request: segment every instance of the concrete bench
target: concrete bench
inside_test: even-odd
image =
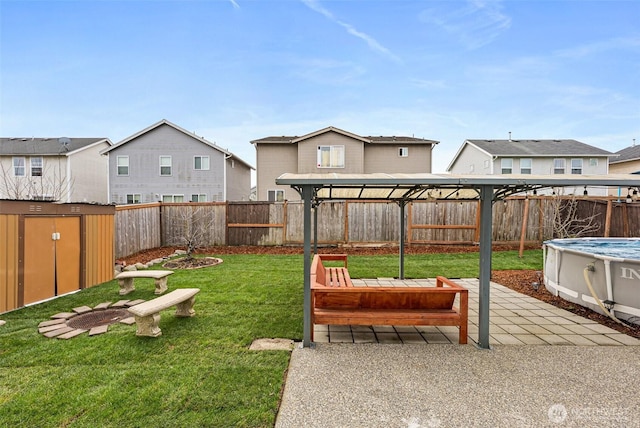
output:
[[[329,281],[330,276],[321,260],[326,260],[325,255],[315,255],[311,267],[311,324],[334,325],[400,325],[457,326],[459,330],[459,344],[466,344],[468,327],[468,290],[441,275],[436,278],[436,287],[354,287],[351,283],[348,273],[343,272],[348,281],[338,280],[334,282]],[[460,308],[454,306],[456,295],[460,296]],[[313,328],[311,338],[313,342]]]
[[[173,271],[161,270],[140,270],[136,271],[127,271],[119,273],[115,278],[118,279],[120,288],[119,295],[125,295],[135,290],[134,281],[135,278],[151,278],[155,279],[155,294],[158,295],[164,293],[167,289],[167,282],[168,276],[174,273]]]
[[[160,312],[165,309],[176,306],[175,317],[191,317],[195,315],[195,311],[193,308],[195,301],[195,295],[201,290],[197,288],[186,288],[184,289],[177,289],[165,295],[137,305],[132,306],[127,310],[134,315],[137,327],[136,336],[142,336],[159,337],[162,333],[159,327]]]

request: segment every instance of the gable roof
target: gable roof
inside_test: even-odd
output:
[[[85,149],[95,144],[106,142],[110,147],[112,144],[108,138],[103,137],[87,138],[60,138],[54,137],[50,138],[20,137],[2,137],[0,140],[0,155],[20,155],[24,156],[37,155],[47,156],[46,155],[66,156]]]
[[[199,136],[180,127],[165,119],[163,119],[158,122],[126,138],[114,145],[102,151],[101,154],[107,153],[120,147],[151,131],[164,125],[169,126],[182,133],[212,148],[221,152],[227,156],[242,163],[251,169],[255,169],[254,167],[231,152]]]
[[[616,152],[619,156],[615,160],[611,160],[610,163],[617,163],[631,161],[635,161],[640,160],[640,146],[636,145],[631,145],[633,146],[628,147]]]
[[[467,140],[464,142],[475,146],[480,149],[493,156],[510,156],[519,157],[523,156],[534,157],[559,156],[601,156],[614,157],[616,155],[608,151],[571,139],[553,139],[539,140],[535,139],[519,140],[477,140]]]
[[[439,143],[438,141],[412,137],[402,136],[362,136],[331,126],[319,130],[302,136],[271,136],[260,139],[252,140],[250,144],[261,144],[265,143],[282,144],[294,144],[316,136],[330,132],[334,132],[348,137],[356,139],[368,144],[428,144],[435,145]]]

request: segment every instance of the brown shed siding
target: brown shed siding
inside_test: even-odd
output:
[[[8,215],[0,214],[0,245],[4,251],[0,251],[0,312],[4,312],[14,309],[18,307],[18,283],[19,261],[18,240],[19,215]]]
[[[35,201],[0,201],[0,288],[0,313],[16,309],[26,304],[96,285],[113,279],[114,249],[114,221],[115,207],[108,205],[74,204],[59,204]],[[47,268],[52,269],[54,259],[69,269],[50,272],[41,272]],[[52,231],[60,234],[60,240],[53,242]]]

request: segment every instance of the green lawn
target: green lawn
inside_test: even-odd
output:
[[[48,339],[37,332],[37,325],[54,314],[84,305],[93,306],[103,302],[120,300],[117,282],[113,281],[41,304],[2,315],[7,324],[0,328],[0,426],[27,427],[116,427],[273,426],[290,354],[286,351],[249,351],[248,347],[255,338],[279,338],[302,339],[303,256],[245,255],[223,255],[223,264],[203,269],[177,272],[169,278],[169,289],[195,287],[202,289],[196,297],[194,318],[174,318],[171,310],[163,311],[160,326],[164,334],[157,338],[135,337],[135,325],[114,324],[106,334],[90,337],[86,334],[68,340]],[[411,255],[406,257],[405,273],[406,277],[475,277],[478,273],[478,254]],[[398,256],[350,256],[348,265],[352,277],[398,276]],[[516,252],[494,253],[493,269],[541,269],[541,250],[526,251],[522,260]],[[136,290],[124,298],[152,300],[154,287],[151,279],[136,279]]]

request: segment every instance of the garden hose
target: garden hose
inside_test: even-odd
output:
[[[583,273],[587,286],[592,296],[598,305],[603,311],[605,314],[615,321],[622,325],[626,325],[617,318],[610,312],[605,307],[601,301],[597,296],[589,278],[588,272],[594,270],[594,264],[589,264],[584,268]]]

